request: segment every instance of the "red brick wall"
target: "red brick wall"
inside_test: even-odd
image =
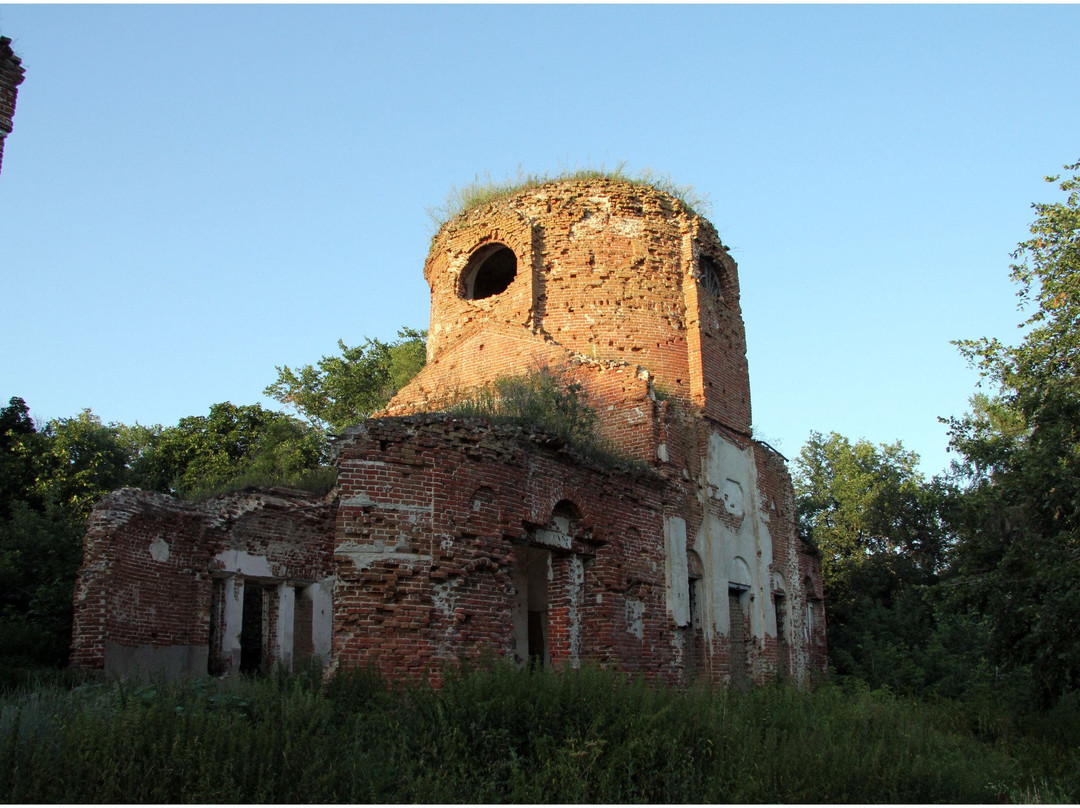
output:
[[[496,376],[526,372],[538,364],[563,365],[577,357],[625,364],[634,372],[643,367],[665,393],[703,408],[707,414],[744,435],[750,430],[750,401],[736,267],[713,228],[671,196],[651,188],[610,181],[548,183],[452,219],[435,237],[424,271],[432,291],[428,367],[390,403],[389,414],[430,408],[437,396],[491,381]],[[474,251],[495,242],[511,247],[518,259],[517,277],[505,292],[479,301],[462,298],[462,279]],[[725,287],[722,299],[701,291],[698,257],[706,256],[720,269]]]
[[[107,496],[93,509],[84,543],[84,559],[76,585],[72,664],[84,668],[104,668],[107,642],[128,648],[160,648],[209,645],[212,575],[218,566],[213,557],[225,549],[238,550],[268,558],[277,577],[313,580],[329,577],[334,505],[296,493],[253,492],[219,497],[197,504],[180,502],[169,496],[125,488]]]
[[[374,664],[388,677],[423,673],[438,680],[441,665],[463,656],[515,656],[513,548],[530,542],[530,531],[550,523],[554,507],[566,499],[577,508],[570,548],[550,550],[552,575],[548,585],[548,647],[552,664],[561,667],[592,658],[674,682],[680,678],[664,596],[662,502],[663,480],[656,475],[607,469],[572,456],[541,432],[489,426],[486,422],[437,416],[374,419],[339,441],[338,581],[335,596],[334,656],[341,667]]]
[[[712,226],[665,193],[620,182],[551,182],[454,219],[435,236],[424,273],[433,291],[428,364],[379,417],[350,430],[336,444],[339,477],[336,503],[256,491],[193,506],[142,492],[118,492],[99,505],[92,518],[76,598],[75,661],[100,668],[108,642],[128,647],[208,644],[215,555],[227,548],[269,560],[273,579],[323,580],[334,575],[332,657],[336,669],[374,664],[386,677],[428,676],[438,682],[442,665],[480,655],[525,659],[527,643],[523,593],[543,591],[547,620],[546,655],[556,667],[595,661],[675,684],[702,676],[719,685],[732,680],[727,565],[737,550],[753,570],[743,621],[747,678],[762,682],[773,675],[780,657],[773,601],[783,591],[790,676],[826,670],[819,558],[796,536],[792,483],[781,457],[749,437],[751,412],[737,269]],[[582,384],[599,415],[601,434],[643,465],[605,466],[535,428],[496,427],[483,420],[429,414],[476,386],[547,366]],[[477,301],[461,294],[471,255],[494,243],[508,246],[517,257],[517,275],[503,292]],[[685,626],[687,580],[700,580],[708,618]],[[169,559],[154,559],[149,548],[159,539],[169,544]],[[744,507],[728,513],[728,483]],[[704,259],[712,263],[714,281],[703,282]],[[677,557],[684,525],[686,559]],[[273,615],[279,604],[273,595],[265,607]]]

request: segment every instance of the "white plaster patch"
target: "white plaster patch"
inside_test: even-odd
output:
[[[160,534],[149,546],[149,551],[150,555],[154,561],[161,563],[167,562],[170,555],[170,549],[168,544]]]
[[[547,546],[563,549],[570,549],[572,541],[570,536],[566,533],[560,530],[552,530],[538,529],[533,532],[533,539],[538,543]]]
[[[383,510],[411,513],[429,514],[433,512],[433,506],[414,506],[395,503],[385,503],[377,502],[364,492],[361,492],[356,495],[343,500],[341,504],[346,506],[359,507],[372,507]]]
[[[449,582],[435,584],[433,588],[432,600],[432,604],[435,610],[444,617],[453,617],[456,609],[457,597],[453,590],[455,587]]]
[[[275,577],[271,568],[270,562],[265,557],[253,555],[243,551],[227,550],[215,556],[215,560],[221,563],[222,570],[252,577]]]
[[[608,226],[611,231],[620,235],[631,238],[639,237],[643,233],[644,223],[644,219],[637,217],[631,217],[611,216]]]
[[[741,518],[745,513],[743,487],[738,481],[728,478],[724,480],[721,494],[726,510],[731,514],[737,518]]]
[[[660,443],[657,447],[657,456],[660,461],[665,463],[669,461],[669,455],[666,443]]]
[[[380,561],[391,560],[410,565],[421,563],[428,563],[432,560],[430,555],[411,553],[401,551],[395,546],[387,546],[382,542],[377,542],[372,545],[361,545],[351,542],[344,542],[335,549],[335,554],[347,557],[360,569],[365,569]]]
[[[643,640],[644,634],[644,626],[643,622],[644,608],[644,604],[641,600],[634,598],[627,598],[625,602],[625,613],[627,632],[635,637],[639,640]]]
[[[666,590],[668,610],[677,626],[683,627],[690,624],[690,608],[686,521],[680,517],[664,516]]]
[[[581,558],[577,556],[571,556],[569,564],[569,573],[570,577],[568,589],[569,600],[568,607],[569,653],[571,665],[575,667],[579,664],[580,644],[581,618],[578,606],[582,599],[584,586],[584,564]]]

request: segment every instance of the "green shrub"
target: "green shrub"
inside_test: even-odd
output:
[[[586,456],[610,463],[631,463],[617,448],[598,433],[599,417],[581,384],[571,380],[560,370],[542,366],[528,375],[499,377],[490,384],[475,389],[466,394],[452,397],[443,407],[444,411],[460,416],[485,418],[493,421],[527,427],[539,427],[557,436]]]

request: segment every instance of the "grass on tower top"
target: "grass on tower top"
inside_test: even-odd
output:
[[[646,168],[636,174],[627,173],[625,163],[620,163],[610,170],[604,167],[567,169],[554,173],[526,173],[520,168],[515,176],[499,180],[492,178],[488,172],[476,175],[473,181],[462,186],[452,186],[442,205],[429,207],[427,211],[435,233],[447,222],[458,215],[525,190],[555,181],[579,181],[603,179],[650,187],[673,196],[678,199],[692,211],[703,215],[712,208],[708,196],[699,194],[692,185],[681,185],[665,174],[660,174]]]

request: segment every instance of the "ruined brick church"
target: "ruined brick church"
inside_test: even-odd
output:
[[[432,291],[427,365],[378,416],[342,433],[333,444],[339,472],[336,489],[324,498],[291,489],[249,490],[196,503],[131,489],[114,492],[94,508],[76,591],[72,663],[113,673],[215,674],[319,663],[329,672],[372,664],[388,677],[427,676],[437,681],[446,663],[482,655],[561,668],[592,662],[676,685],[702,680],[733,686],[780,677],[801,683],[826,669],[820,558],[796,533],[792,484],[782,456],[752,436],[749,384],[737,268],[712,225],[674,197],[651,187],[614,180],[563,180],[529,188],[451,219],[435,236],[423,271]],[[635,463],[616,463],[585,455],[547,432],[440,413],[450,395],[548,367],[581,385],[599,413],[601,435]]]

